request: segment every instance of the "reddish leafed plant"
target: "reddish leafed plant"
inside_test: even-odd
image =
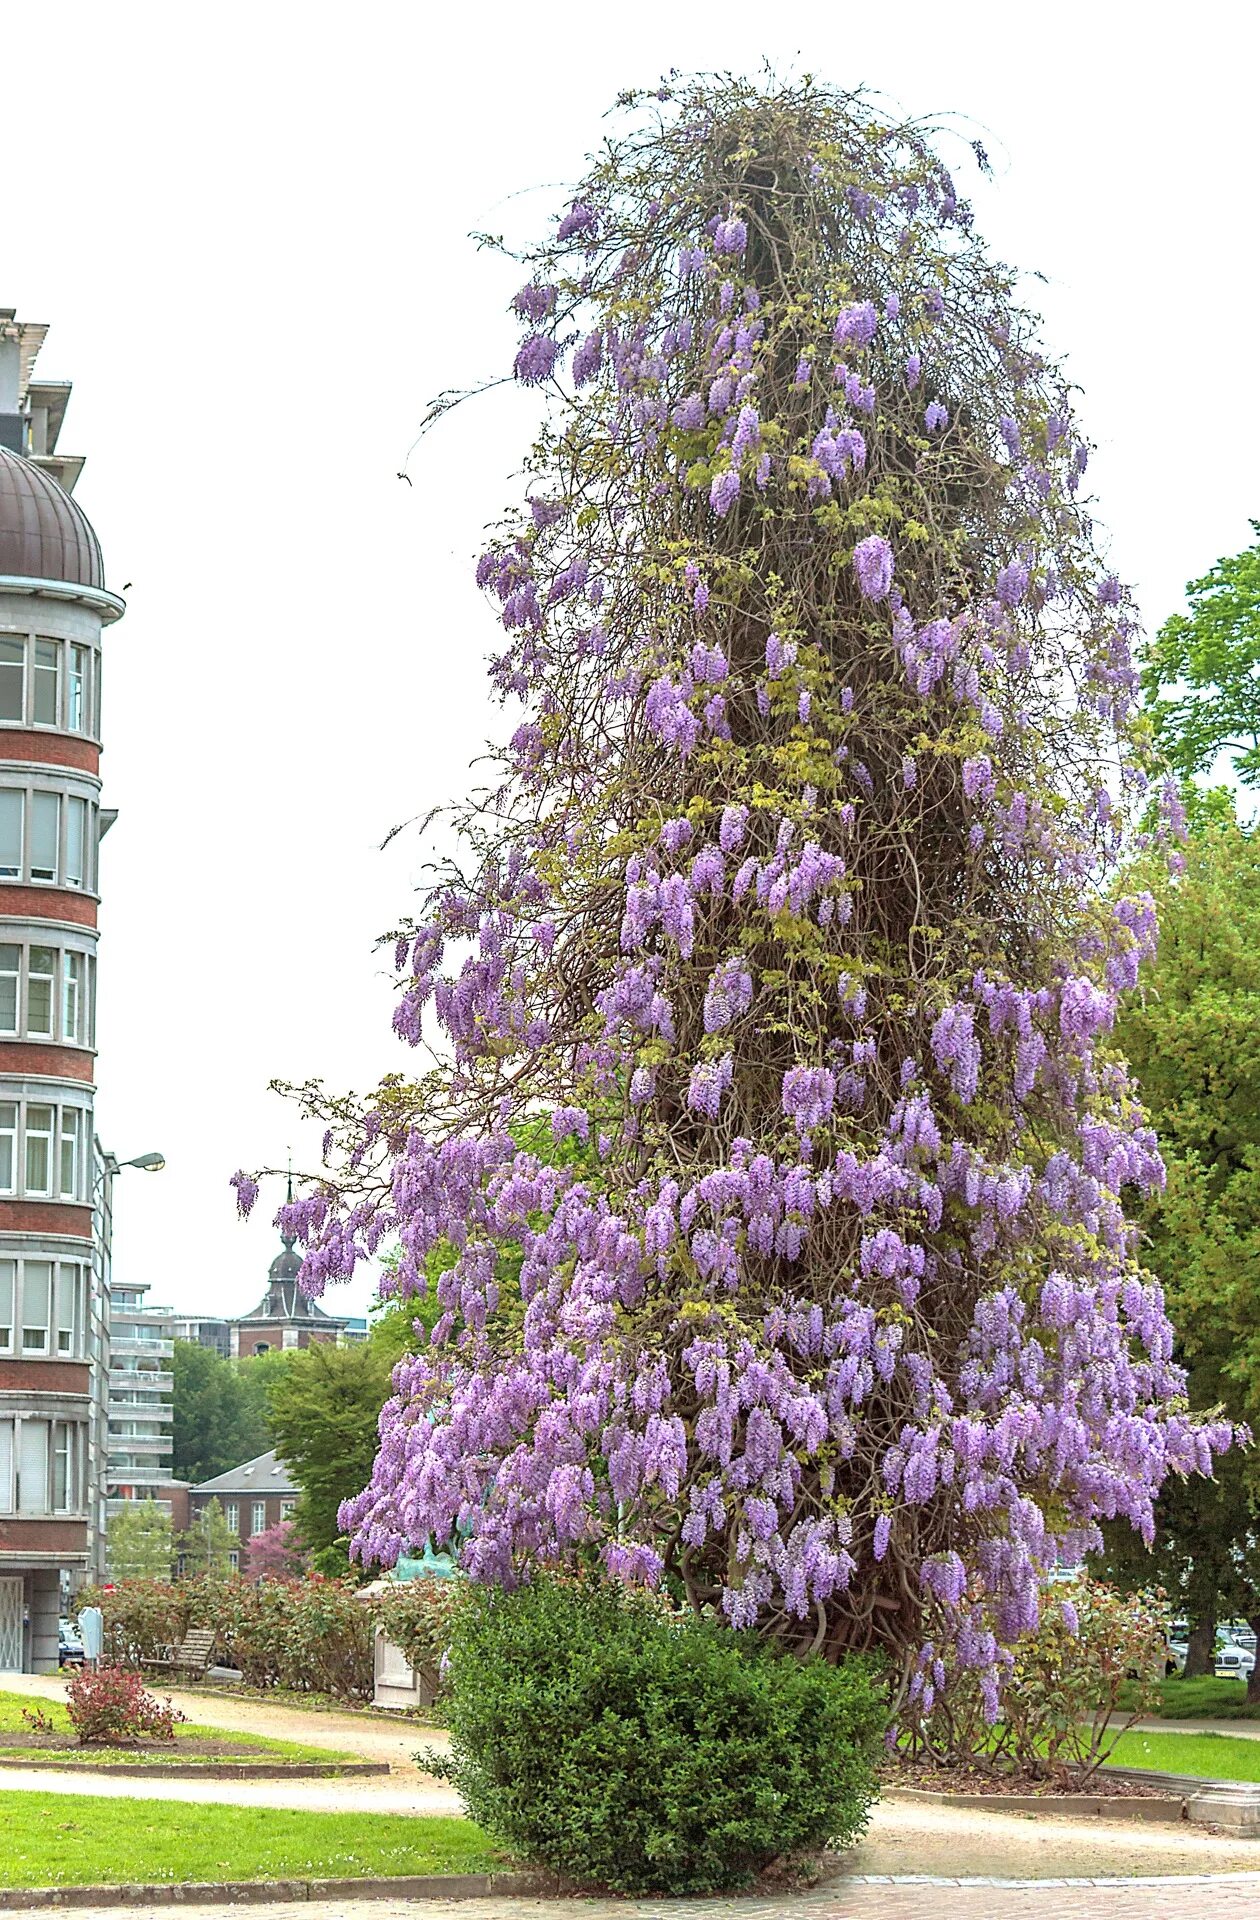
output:
[[[67,1711],[80,1743],[122,1744],[141,1738],[173,1742],[176,1724],[186,1718],[167,1701],[160,1702],[146,1690],[140,1674],[124,1667],[102,1666],[95,1669],[81,1668],[70,1683],[67,1695]]]

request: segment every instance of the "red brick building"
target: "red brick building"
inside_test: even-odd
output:
[[[59,1590],[89,1565],[89,1529],[99,1527],[98,1448],[92,1433],[94,1345],[100,1318],[93,1254],[95,1009],[99,841],[114,816],[100,808],[100,696],[103,635],[125,607],[105,586],[100,543],[70,493],[83,462],[56,451],[70,386],[36,379],[34,367],[46,330],[0,309],[0,1670],[57,1668]]]
[[[189,1489],[192,1523],[216,1499],[238,1543],[231,1553],[232,1571],[246,1571],[246,1550],[251,1539],[291,1517],[300,1491],[274,1449]]]

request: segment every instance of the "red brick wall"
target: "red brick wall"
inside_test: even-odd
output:
[[[86,1050],[56,1045],[6,1040],[0,1040],[0,1073],[8,1075],[32,1074],[92,1083],[94,1068],[94,1055]]]
[[[33,1520],[6,1517],[0,1521],[0,1557],[37,1553],[61,1553],[71,1556],[83,1556],[87,1550],[87,1521]]]
[[[57,1202],[25,1199],[0,1201],[0,1230],[11,1232],[24,1232],[70,1236],[90,1243],[92,1238],[92,1217],[90,1207]]]
[[[94,774],[99,772],[100,749],[96,744],[78,736],[0,729],[0,760],[63,766]]]
[[[44,1360],[21,1357],[12,1359],[0,1358],[0,1392],[22,1392],[76,1394],[86,1395],[89,1390],[90,1371],[87,1364],[55,1359]]]
[[[60,920],[93,928],[97,926],[97,902],[93,897],[78,890],[59,889],[51,886],[37,887],[0,881],[0,913],[20,918]]]

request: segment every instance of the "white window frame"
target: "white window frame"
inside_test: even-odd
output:
[[[58,1170],[56,1158],[59,1138],[58,1107],[54,1101],[35,1100],[25,1103],[23,1116],[22,1191],[27,1197],[43,1199],[57,1197],[59,1189],[56,1177]],[[41,1186],[31,1176],[31,1148],[41,1144],[44,1148],[46,1159],[46,1183]],[[32,1114],[49,1114],[48,1128],[32,1123]]]
[[[266,1530],[266,1505],[265,1500],[254,1500],[251,1504],[251,1524],[250,1535],[251,1539]]]
[[[239,1534],[239,1502],[226,1502],[224,1508],[224,1515],[228,1528],[234,1533]]]
[[[93,649],[82,642],[69,641],[67,645],[65,730],[70,733],[87,735],[91,716],[91,693]],[[79,717],[77,723],[73,717],[74,695],[77,686]]]
[[[0,944],[0,982],[12,982],[13,1002],[13,1026],[4,1025],[0,1019],[0,1034],[9,1037],[20,1035],[23,1029],[22,972],[25,947],[20,940],[2,940]],[[11,963],[5,956],[9,954],[17,956]]]
[[[56,1040],[59,1036],[58,980],[60,948],[33,941],[25,947],[26,983],[25,1031],[33,1039]],[[33,985],[36,981],[47,984],[48,1004],[48,1026],[34,1029],[32,1011]],[[48,963],[35,970],[33,963],[36,953],[50,956]]]
[[[19,658],[13,661],[0,662],[0,673],[5,667],[16,668],[19,678],[19,689],[18,712],[14,715],[0,715],[0,728],[11,729],[25,726],[27,710],[28,656],[29,643],[26,635],[3,631],[0,635],[0,645],[16,648]]]
[[[96,893],[99,861],[99,802],[94,793],[88,796],[71,788],[53,787],[36,780],[21,783],[7,780],[0,784],[0,819],[6,810],[14,813],[19,857],[16,867],[9,861],[0,866],[0,880],[77,892]],[[50,812],[55,819],[55,858],[51,868],[45,859],[36,874],[33,857],[37,817],[47,824]],[[82,823],[82,859],[75,855],[74,865],[81,870],[71,876],[70,841],[79,834],[71,829],[71,820]]]
[[[0,865],[0,878],[21,882],[26,875],[25,847],[26,791],[25,787],[7,786],[0,790],[0,831],[3,831],[3,816],[12,802],[16,812],[16,837],[13,848],[16,852],[16,865],[6,860]],[[0,857],[7,850],[0,841]]]
[[[18,1178],[21,1113],[21,1101],[0,1101],[0,1148],[7,1146],[10,1169],[9,1181],[5,1185],[3,1171],[3,1160],[0,1156],[0,1192],[11,1196],[21,1190]]]
[[[53,1350],[52,1341],[56,1309],[54,1295],[56,1276],[56,1261],[41,1257],[32,1257],[21,1260],[20,1312],[21,1316],[21,1345],[19,1351],[23,1356],[46,1355]],[[43,1312],[30,1298],[32,1286],[43,1284]],[[43,1275],[38,1274],[40,1269],[46,1270]]]
[[[0,1355],[13,1355],[18,1336],[18,1310],[20,1303],[21,1265],[15,1256],[0,1254]]]
[[[63,716],[63,691],[65,674],[64,641],[34,634],[29,644],[28,685],[28,723],[31,727],[46,731],[61,731]],[[36,710],[40,695],[48,691],[44,680],[51,675],[53,719],[38,717]],[[51,659],[41,659],[41,652],[51,655]]]

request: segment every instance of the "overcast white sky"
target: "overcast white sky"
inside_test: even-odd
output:
[[[117,1198],[116,1272],[184,1308],[238,1312],[258,1298],[276,1239],[265,1207],[247,1228],[234,1223],[230,1171],[310,1149],[267,1080],[313,1074],[361,1090],[408,1059],[389,1032],[390,987],[373,939],[407,909],[418,858],[413,841],[376,851],[388,829],[466,786],[468,761],[502,722],[483,695],[483,661],[498,632],[470,582],[480,529],[512,498],[533,409],[510,390],[482,400],[431,435],[397,479],[428,397],[509,365],[517,334],[503,311],[516,277],[466,239],[473,228],[537,230],[583,164],[618,89],[678,68],[802,71],[878,89],[911,113],[956,112],[987,144],[998,178],[987,186],[959,151],[957,174],[997,252],[1047,279],[1037,290],[1050,346],[1066,353],[1098,451],[1091,472],[1115,561],[1154,626],[1180,603],[1183,581],[1248,542],[1248,515],[1260,516],[1255,127],[1256,10],[1240,0],[1201,0],[1190,13],[1100,0],[1054,4],[706,5],[439,7],[371,1],[221,0],[211,9],[112,0],[5,8],[1,303],[52,325],[39,372],[76,382],[62,447],[89,457],[77,494],[101,534],[110,585],[128,588],[129,614],[106,639],[104,797],[121,815],[103,850],[98,1125],[122,1158],[160,1147],[167,1171],[124,1176]],[[367,1283],[340,1297],[362,1311]]]

